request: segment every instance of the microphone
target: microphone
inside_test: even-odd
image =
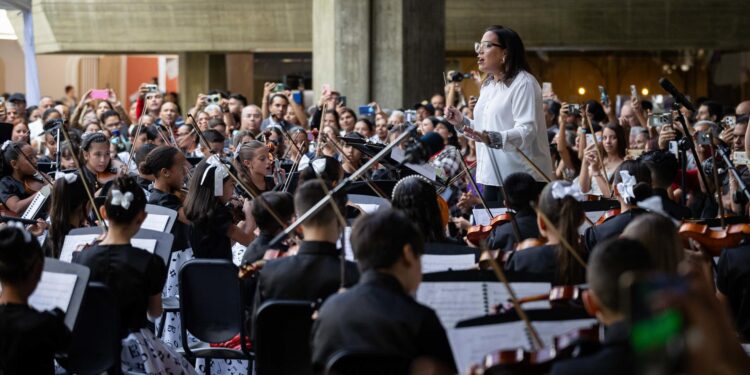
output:
[[[676,101],[692,112],[696,111],[695,107],[667,78],[661,77],[659,81],[660,86],[666,91],[673,96]]]
[[[420,164],[427,162],[430,158],[441,151],[445,146],[443,138],[436,132],[430,132],[416,140],[417,141],[407,146],[404,158],[400,165],[407,163]]]

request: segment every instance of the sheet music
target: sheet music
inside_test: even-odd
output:
[[[45,185],[34,197],[29,205],[22,215],[21,218],[30,220],[34,220],[39,211],[42,207],[46,201],[50,194],[51,190],[50,185]]]
[[[34,292],[29,299],[29,305],[40,311],[51,310],[55,308],[59,308],[66,312],[73,294],[75,284],[78,276],[74,274],[56,273],[43,271],[41,279]]]
[[[424,254],[421,258],[422,269],[422,273],[439,272],[446,271],[451,269],[456,270],[469,269],[474,267],[475,263],[475,254],[447,255]]]
[[[553,345],[553,337],[558,336],[579,329],[588,328],[597,322],[594,318],[590,319],[563,320],[555,321],[534,321],[533,326],[536,330],[545,346]]]
[[[608,211],[589,211],[585,212],[586,217],[592,221],[590,222],[592,222],[596,223],[600,217],[606,213]],[[591,226],[589,222],[584,220],[583,224],[578,228],[578,231],[580,235],[584,234],[586,229]]]
[[[503,349],[510,349],[520,347],[524,347],[530,350],[530,345],[526,330],[522,321],[462,328],[453,328],[446,331],[459,374],[466,374],[471,365],[481,363],[485,355],[491,352]]]
[[[540,282],[513,282],[509,284],[514,291],[517,298],[521,298],[545,294],[549,294],[551,287],[550,283]],[[510,303],[511,299],[506,287],[500,282],[487,283],[488,301],[490,308],[499,305],[505,305]],[[523,304],[524,310],[543,308],[551,308],[548,300],[543,301],[529,302]]]
[[[152,230],[160,232],[164,232],[167,226],[170,217],[167,215],[151,214],[150,212],[147,216],[143,223],[142,222],[141,228],[144,229]]]
[[[483,208],[479,209],[473,209],[472,212],[473,221],[475,225],[488,225],[490,221],[490,217],[488,216],[487,211]],[[493,217],[507,212],[507,208],[491,208],[490,210],[493,215]]]
[[[487,294],[485,291],[486,283],[476,282],[422,282],[417,291],[416,297],[417,301],[432,308],[436,313],[442,324],[446,328],[453,328],[458,321],[485,315],[489,312],[489,302],[486,298]]]
[[[375,212],[379,209],[380,206],[376,204],[371,204],[357,203],[356,205],[364,210],[367,214],[371,214]]]
[[[419,164],[405,163],[404,165],[413,171],[431,180],[432,181],[436,181],[437,174],[436,172],[436,168],[431,165],[427,163],[423,164]],[[405,155],[405,151],[398,147],[394,147],[391,150],[390,158],[399,163],[404,159]]]
[[[98,234],[86,234],[82,235],[66,235],[61,252],[60,260],[66,262],[72,262],[72,255],[74,251],[80,251],[85,245],[90,243],[100,236]],[[134,238],[130,240],[133,247],[140,248],[154,254],[156,246],[157,240],[151,239]]]
[[[336,245],[339,249],[343,247],[345,252],[345,259],[351,261],[355,261],[355,257],[352,249],[350,239],[352,227],[346,227],[344,231],[344,238],[345,244],[342,246],[340,237],[337,241]]]

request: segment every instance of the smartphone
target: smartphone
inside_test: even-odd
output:
[[[735,166],[740,165],[749,165],[750,161],[748,160],[747,153],[743,151],[734,151],[732,154],[733,164],[734,162]]]
[[[580,115],[581,108],[580,104],[568,104],[568,114],[571,115]]]
[[[322,95],[325,96],[330,95],[331,91],[332,92],[330,84],[325,83],[325,84],[322,85]]]
[[[631,97],[633,97],[637,98],[638,96],[638,94],[637,89],[635,85],[630,85],[630,89]]]
[[[274,93],[282,92],[288,89],[284,83],[276,83],[276,84],[273,90]]]
[[[709,133],[705,131],[698,131],[696,135],[696,143],[700,145],[710,146],[712,144],[711,140],[710,133]]]
[[[550,82],[543,82],[542,89],[542,93],[543,97],[548,97],[552,95],[552,83]]]
[[[733,116],[729,115],[731,116],[726,116],[722,119],[721,124],[726,128],[733,128],[736,124],[736,116]]]
[[[608,106],[609,102],[609,99],[607,93],[605,89],[602,85],[599,85],[598,87],[600,94],[600,100],[603,106]]]
[[[338,100],[338,102],[344,106],[345,108],[347,105],[347,100],[346,96],[340,96]]]
[[[648,117],[648,126],[655,128],[659,128],[665,125],[671,125],[673,122],[672,113],[662,113],[660,114],[653,114]]]
[[[679,149],[678,142],[676,141],[670,141],[668,146],[668,150],[679,160]]]
[[[651,374],[682,373],[686,353],[684,329],[684,316],[680,310],[671,306],[665,306],[662,302],[665,296],[669,296],[677,298],[689,298],[689,289],[687,281],[682,277],[659,274],[649,274],[629,272],[622,275],[620,279],[620,300],[626,315],[626,320],[630,323],[631,334],[630,343],[635,357],[638,373]]]
[[[206,96],[206,103],[209,104],[219,104],[221,100],[221,95],[219,94],[212,94],[214,95],[210,95]]]
[[[368,105],[358,106],[358,112],[360,116],[372,116],[376,113],[374,107]]]
[[[158,92],[158,86],[154,84],[149,84],[145,85],[146,92]]]
[[[303,103],[303,95],[301,91],[296,91],[292,93],[293,98],[294,102],[295,102],[300,105],[304,104]]]
[[[95,89],[91,91],[90,96],[91,99],[96,99],[105,100],[109,98],[109,94],[108,90],[104,89]]]
[[[586,141],[586,145],[595,144],[595,139],[593,134],[587,133],[586,135],[585,133]]]

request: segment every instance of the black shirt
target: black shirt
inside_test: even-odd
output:
[[[268,261],[258,275],[257,286],[254,298],[253,319],[262,303],[270,299],[286,299],[312,301],[324,300],[329,296],[337,292],[341,284],[340,253],[334,243],[311,241],[303,241],[300,246],[297,255]],[[355,262],[346,261],[344,286],[348,287],[355,284],[359,278],[359,272]]]
[[[231,241],[227,233],[231,225],[233,225],[231,213],[226,206],[219,204],[214,209],[212,215],[204,222],[194,222],[190,225],[189,234],[189,238],[195,258],[210,258],[232,260]]]
[[[680,205],[671,199],[669,197],[667,190],[659,188],[655,188],[653,191],[653,195],[660,197],[662,204],[663,210],[673,218],[677,220],[681,220],[689,218],[692,216],[692,212],[688,207]]]
[[[720,256],[717,267],[716,276],[716,284],[719,291],[726,296],[731,310],[734,317],[737,330],[746,340],[750,338],[750,246],[746,245],[740,247],[723,250]]]
[[[90,280],[104,283],[110,288],[117,301],[120,312],[121,328],[123,337],[129,333],[138,330],[147,326],[148,297],[161,293],[166,280],[167,270],[163,260],[157,256],[145,250],[128,245],[97,245],[82,251],[73,261],[89,267],[91,271]]]
[[[625,322],[617,322],[605,328],[604,334],[604,338],[601,349],[592,355],[578,358],[561,361],[554,364],[550,373],[554,375],[569,374],[583,375],[588,374],[605,374],[609,375],[628,374],[634,374],[635,370],[633,357],[630,348],[629,338],[630,334]]]
[[[627,225],[640,214],[646,213],[646,211],[640,208],[632,208],[626,212],[609,218],[601,224],[587,228],[584,234],[584,243],[587,250],[591,252],[596,245],[598,243],[613,237],[619,236],[624,230]]]
[[[397,279],[391,275],[371,270],[363,273],[359,283],[346,292],[332,296],[322,306],[312,328],[312,356],[314,368],[321,370],[333,354],[342,349],[376,353],[392,354],[414,359],[425,356],[440,360],[455,372],[453,355],[445,332],[434,311],[430,308],[419,303],[406,293]]]
[[[182,207],[182,203],[176,195],[164,192],[152,186],[149,195],[148,203],[171,209],[177,212]],[[178,220],[177,219],[172,228],[172,233],[174,237],[172,248],[173,251],[182,250],[186,249],[190,247],[188,238],[189,226]]]
[[[558,263],[558,251],[568,251],[557,245],[543,245],[511,252],[505,264],[505,269],[509,280],[513,281],[536,282],[550,282],[553,286],[558,285],[563,285],[580,284],[585,283],[585,273],[581,272],[580,276],[569,281],[563,280]]]
[[[30,195],[25,192],[24,184],[11,176],[4,176],[0,181],[0,200],[7,206],[6,202],[10,197],[15,196],[22,200],[28,198]],[[22,214],[22,211],[17,214]]]
[[[268,245],[275,236],[275,235],[261,231],[258,237],[257,237],[246,247],[241,264],[250,264],[256,261],[263,259],[266,251],[269,247]],[[277,246],[279,250],[283,252],[287,250],[287,246],[281,245]]]
[[[512,223],[508,222],[494,228],[488,240],[488,249],[513,250],[517,242],[513,229]],[[518,225],[521,241],[530,238],[535,238],[540,237],[538,226],[536,222],[537,218],[535,211],[531,209],[521,210],[514,216]]]
[[[40,312],[26,305],[14,304],[0,305],[0,374],[54,374],[54,353],[67,351],[70,341],[70,332],[64,324],[64,314],[59,310],[48,312]]]

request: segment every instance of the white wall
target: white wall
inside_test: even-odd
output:
[[[64,96],[64,87],[69,84],[76,85],[72,77],[77,77],[77,55],[37,55],[37,61],[41,96],[51,96],[56,99]],[[25,92],[25,75],[24,58],[22,49],[16,40],[0,40],[0,59],[5,70],[0,77],[0,93],[5,92],[11,93],[18,92]]]

